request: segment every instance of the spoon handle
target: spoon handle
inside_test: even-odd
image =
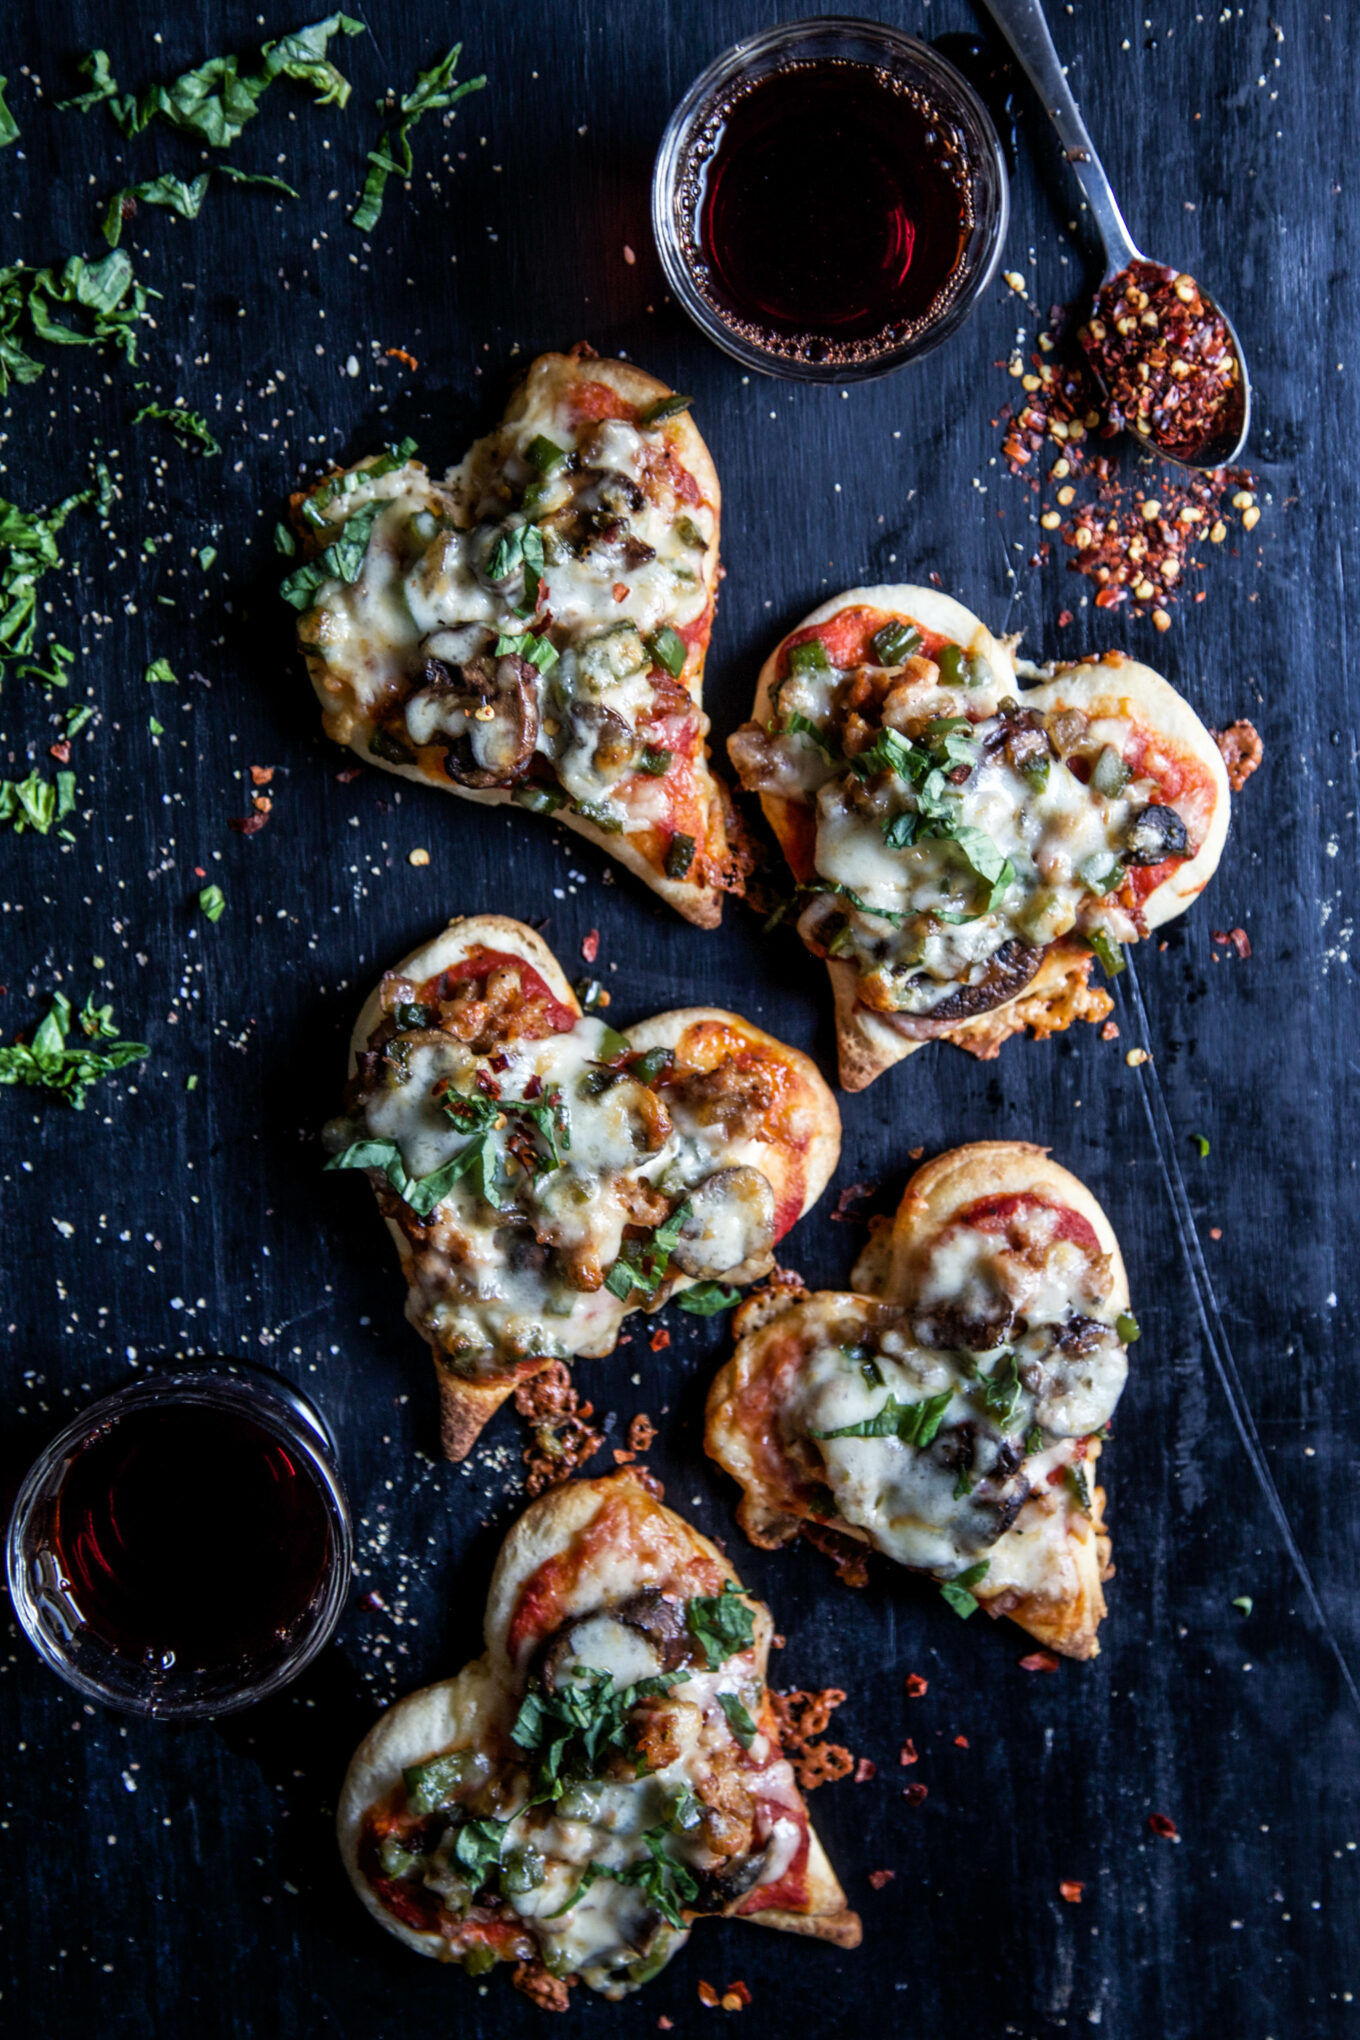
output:
[[[1105,251],[1109,275],[1140,257],[1063,71],[1039,0],[985,0],[986,6],[1030,80],[1055,127],[1091,213]]]

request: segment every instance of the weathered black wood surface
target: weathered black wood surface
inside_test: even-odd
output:
[[[5,1038],[36,1018],[53,986],[104,991],[153,1058],[79,1116],[15,1090],[3,1115],[4,1471],[8,1484],[72,1408],[170,1354],[236,1352],[275,1364],[317,1396],[339,1433],[374,1613],[354,1605],[334,1646],[294,1694],[219,1727],[157,1730],[80,1706],[15,1635],[3,1663],[2,2028],[12,2034],[352,2036],[537,2030],[542,2017],[497,1976],[479,1986],[406,1953],[367,1922],[341,1876],[329,1824],[345,1757],[383,1702],[472,1654],[493,1550],[518,1506],[519,1433],[505,1415],[466,1469],[438,1462],[431,1377],[365,1186],[320,1175],[315,1130],[334,1105],[354,1006],[373,976],[457,909],[544,915],[565,959],[595,925],[622,1019],[680,1001],[729,1001],[831,1062],[829,999],[798,944],[734,910],[720,935],[690,930],[579,843],[370,773],[343,787],[273,593],[278,502],[303,473],[408,429],[438,466],[495,417],[516,363],[583,336],[689,389],[724,482],[726,569],[707,694],[719,738],[746,713],[755,667],[778,631],[839,586],[933,572],[990,621],[1049,651],[1122,645],[1162,667],[1211,722],[1252,714],[1268,744],[1208,900],[1120,982],[1117,1045],[1086,1029],[983,1065],[935,1048],[845,1105],[843,1184],[880,1176],[889,1202],[916,1148],[999,1134],[1044,1140],[1105,1200],[1123,1242],[1144,1333],[1106,1467],[1119,1571],[1098,1664],[1026,1675],[1018,1630],[955,1617],[926,1586],[882,1571],[864,1595],[843,1592],[816,1553],[754,1554],[734,1531],[732,1488],[701,1457],[698,1418],[725,1327],[677,1317],[668,1353],[633,1344],[582,1371],[616,1442],[636,1409],[662,1421],[654,1462],[675,1502],[732,1549],[788,1637],[776,1683],[846,1686],[839,1730],[880,1775],[818,1792],[814,1813],[867,1929],[858,1955],[708,1924],[660,1980],[619,2010],[585,1997],[569,2018],[622,2032],[707,2030],[695,1983],[746,1978],[764,2031],[1296,2037],[1351,2031],[1360,1850],[1357,1414],[1354,1390],[1355,762],[1347,577],[1356,575],[1356,28],[1349,9],[1119,0],[1051,11],[1086,112],[1143,245],[1199,273],[1231,306],[1255,368],[1263,522],[1176,612],[1172,631],[1079,609],[1062,567],[1030,568],[1029,499],[994,461],[1020,302],[1000,283],[963,334],[921,369],[845,392],[745,379],[666,304],[647,224],[649,162],[670,104],[703,61],[784,10],[774,0],[526,1],[453,11],[412,0],[339,55],[357,90],[345,114],[280,85],[232,158],[291,178],[303,202],[219,188],[194,225],[144,212],[129,242],[162,299],[140,372],[66,353],[0,413],[0,491],[28,505],[57,499],[105,448],[123,488],[110,536],[74,523],[49,594],[100,722],[81,746],[77,842],[5,838],[0,950]],[[94,202],[120,183],[199,160],[168,131],[125,145],[106,118],[53,110],[94,43],[133,86],[296,24],[272,5],[12,7],[2,57],[23,142],[0,157],[6,259],[100,252]],[[403,85],[459,32],[488,91],[417,135],[418,172],[366,246],[345,219],[382,88]],[[1082,279],[1074,200],[1045,125],[1023,90],[1008,260],[1046,306]],[[138,379],[209,414],[225,452],[201,463],[131,420]],[[836,1188],[787,1249],[816,1282],[845,1279],[859,1235],[829,1221]],[[40,692],[11,678],[0,701],[5,774],[52,740]],[[902,0],[882,12],[927,37],[977,29],[965,0]],[[272,822],[252,841],[229,833],[251,763],[276,766]],[[193,912],[197,865],[223,884],[229,909],[214,929]],[[929,1800],[907,1808],[896,1751],[910,1733]],[[154,655],[212,683],[146,688]],[[1209,930],[1242,924],[1255,955],[1227,960]],[[1150,1811],[1176,1820],[1179,1846],[1148,1833]]]

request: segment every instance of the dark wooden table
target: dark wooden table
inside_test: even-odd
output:
[[[1218,555],[1169,630],[1076,606],[1085,582],[1031,564],[1030,499],[997,461],[1005,356],[1033,319],[1000,282],[962,335],[921,369],[847,391],[745,379],[667,304],[647,225],[649,164],[669,106],[710,55],[786,10],[770,0],[539,1],[450,11],[413,0],[338,54],[356,89],[345,113],[281,84],[231,158],[290,178],[302,202],[217,188],[195,224],[144,211],[126,243],[160,298],[140,369],[47,349],[44,379],[3,403],[0,490],[30,506],[79,486],[102,448],[123,491],[108,533],[76,521],[44,590],[54,631],[83,650],[70,695],[96,704],[73,840],[4,837],[0,1030],[30,1026],[53,988],[98,989],[153,1056],[77,1114],[20,1090],[2,1098],[5,1490],[78,1405],[175,1354],[239,1353],[276,1366],[313,1393],[336,1427],[359,1530],[359,1581],[337,1641],[290,1695],[215,1727],[155,1729],[80,1704],[13,1633],[3,1669],[2,2026],[8,2034],[305,2036],[537,2031],[542,2017],[497,1976],[479,1985],[409,1955],[366,1920],[340,1872],[330,1820],[347,1753],[383,1703],[472,1654],[493,1551],[520,1504],[520,1433],[507,1413],[463,1469],[438,1461],[432,1377],[365,1186],[321,1175],[316,1131],[337,1100],[347,1028],[368,982],[454,910],[543,915],[564,958],[596,926],[621,1020],[688,1000],[731,1002],[832,1064],[828,996],[797,941],[734,909],[719,935],[689,929],[578,841],[369,773],[345,786],[292,652],[270,532],[298,477],[408,430],[438,467],[495,418],[517,363],[582,336],[690,390],[724,483],[726,570],[706,697],[720,738],[746,713],[757,663],[780,631],[841,586],[934,574],[989,621],[1052,653],[1120,645],[1164,669],[1211,723],[1252,715],[1268,747],[1207,900],[1119,981],[1115,1045],[1088,1028],[983,1065],[939,1048],[846,1100],[842,1174],[786,1253],[816,1283],[844,1281],[861,1235],[830,1220],[840,1186],[877,1176],[890,1203],[914,1149],[998,1134],[1044,1141],[1102,1197],[1123,1242],[1143,1336],[1106,1465],[1118,1569],[1098,1663],[1027,1675],[1020,1631],[956,1618],[929,1587],[883,1568],[854,1596],[812,1549],[758,1555],[734,1531],[732,1487],[701,1457],[699,1413],[726,1329],[675,1314],[665,1354],[644,1336],[581,1373],[614,1442],[649,1410],[669,1499],[731,1548],[789,1640],[775,1682],[847,1688],[837,1728],[879,1777],[820,1790],[813,1811],[866,1930],[857,1955],[706,1923],[663,1977],[619,2010],[581,1993],[571,2017],[622,2032],[710,2030],[695,1984],[745,1978],[771,2034],[1073,2034],[1287,2040],[1353,2030],[1357,1965],[1360,1426],[1355,1394],[1356,754],[1349,635],[1359,423],[1355,20],[1289,0],[1229,11],[1184,0],[1051,8],[1073,80],[1139,239],[1222,293],[1256,372],[1261,525]],[[26,5],[10,9],[3,60],[23,142],[0,156],[7,259],[100,253],[95,201],[124,181],[200,165],[194,146],[162,129],[125,144],[106,117],[54,111],[93,44],[136,86],[295,25],[303,7]],[[461,30],[487,92],[416,135],[417,173],[366,245],[346,221],[382,88],[403,85]],[[1091,275],[1050,131],[1022,89],[1008,257],[1046,307]],[[4,774],[19,777],[53,738],[41,690],[11,677],[0,700]],[[200,461],[130,416],[148,396],[206,412],[224,452]],[[978,30],[965,0],[907,0],[882,12],[926,37]],[[275,767],[269,827],[240,838],[251,764]],[[896,1752],[910,1733],[929,1800],[907,1807]],[[195,913],[199,866],[224,887],[228,910],[215,928]],[[1240,923],[1255,952],[1243,963],[1210,938]],[[165,655],[181,684],[148,689],[143,668]]]

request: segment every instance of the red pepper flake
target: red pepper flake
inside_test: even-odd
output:
[[[256,786],[262,786],[270,784],[274,776],[275,768],[253,765],[249,768],[252,781]]]
[[[271,797],[263,794],[253,794],[252,799],[252,805],[255,811],[266,816],[272,812],[273,801]]]
[[[571,1477],[604,1443],[604,1435],[589,1424],[594,1406],[581,1400],[565,1364],[556,1360],[540,1373],[518,1384],[514,1392],[515,1408],[531,1425],[532,1441],[522,1454],[528,1471],[527,1491],[535,1497],[549,1486]]]
[[[928,1796],[928,1788],[924,1783],[914,1782],[905,1787],[903,1796],[910,1806],[916,1807],[922,1804]]]
[[[638,1413],[631,1421],[628,1433],[628,1446],[636,1453],[645,1453],[650,1447],[656,1437],[656,1428],[646,1413]]]
[[[1176,1842],[1180,1840],[1179,1832],[1174,1822],[1170,1817],[1160,1813],[1152,1813],[1148,1819],[1148,1826],[1151,1832],[1162,1838]]]
[[[1250,940],[1243,928],[1239,926],[1229,930],[1211,930],[1212,941],[1218,945],[1232,948],[1238,957],[1244,960],[1249,959],[1252,953]]]
[[[1059,614],[1057,621],[1058,627],[1064,629],[1070,626],[1075,619],[1072,611],[1064,608]]]
[[[896,1873],[890,1869],[880,1869],[868,1873],[868,1881],[875,1890],[883,1889],[888,1883],[895,1880]]]
[[[905,1690],[907,1698],[919,1698],[924,1697],[928,1689],[928,1681],[923,1677],[915,1673],[911,1673],[906,1676],[905,1683]]]
[[[398,347],[390,347],[384,350],[386,357],[396,359],[413,372],[417,371],[419,364],[417,358],[405,349]]]
[[[954,1746],[964,1749],[970,1748],[969,1740],[966,1736],[960,1735],[954,1738]]]
[[[878,1181],[875,1179],[850,1185],[840,1192],[835,1208],[830,1215],[834,1221],[863,1223],[862,1215],[853,1208],[862,1204],[874,1195],[878,1188]]]
[[[268,817],[266,813],[257,812],[242,818],[229,818],[228,826],[235,832],[248,836],[260,832],[266,825]]]
[[[581,945],[581,953],[584,960],[588,963],[595,963],[598,954],[600,941],[598,930],[592,928],[583,939]]]
[[[671,1334],[666,1328],[659,1328],[653,1335],[650,1341],[650,1347],[653,1352],[660,1352],[668,1348],[671,1344]]]
[[[665,2015],[661,2015],[657,2020],[658,2030],[667,2031],[673,2030],[674,2023],[670,2018]]]
[[[919,1160],[924,1156],[925,1150],[924,1145],[908,1149],[909,1158],[915,1160]]]
[[[1210,1239],[1216,1242],[1221,1240],[1223,1236],[1222,1228],[1216,1227],[1210,1228]]]
[[[737,1980],[730,1984],[724,1992],[721,1999],[721,2008],[729,2012],[738,2010],[751,2003],[751,1992],[743,1980]]]
[[[1059,1658],[1049,1651],[1041,1650],[1021,1658],[1019,1662],[1020,1668],[1028,1672],[1043,1672],[1050,1673],[1057,1672],[1059,1668]]]
[[[613,1451],[613,1458],[617,1465],[631,1464],[637,1456],[633,1451],[615,1447]]]
[[[542,1089],[542,1080],[539,1072],[533,1072],[525,1082],[523,1093],[526,1101],[531,1101],[540,1096]]]
[[[1072,1904],[1077,1904],[1081,1903],[1085,1885],[1080,1881],[1064,1880],[1059,1885],[1060,1894],[1065,1901]]]
[[[877,1774],[877,1766],[870,1758],[862,1757],[857,1762],[853,1776],[853,1782],[860,1784],[871,1781]]]
[[[341,784],[350,784],[362,774],[363,769],[362,765],[357,765],[337,771],[334,776],[337,782]]]
[[[64,765],[70,762],[71,747],[69,741],[62,739],[49,746],[49,755],[59,763]]]
[[[612,588],[612,595],[615,602],[620,603],[626,600],[630,591],[627,584],[622,582],[616,582]]]
[[[698,1994],[701,2004],[706,2008],[717,2008],[720,2000],[718,1992],[704,1980],[699,1980],[698,1985]]]
[[[1105,1023],[1100,1032],[1100,1040],[1109,1042],[1118,1039],[1120,1035],[1120,1030],[1116,1022],[1110,1020]]]
[[[194,875],[200,878],[204,878],[207,876],[206,871],[203,867],[194,867]]]
[[[899,1755],[899,1765],[904,1766],[915,1764],[918,1760],[918,1753],[912,1739],[907,1739],[902,1746]]]

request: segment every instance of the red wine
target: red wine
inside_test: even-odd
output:
[[[942,316],[964,278],[964,255],[973,226],[970,175],[962,138],[917,88],[863,62],[799,61],[747,83],[714,106],[696,152],[706,159],[697,218],[697,279],[719,315],[753,344],[788,357],[827,362],[864,360],[907,343]]]
[[[114,1651],[157,1672],[213,1671],[275,1650],[315,1602],[335,1557],[329,1516],[315,1475],[299,1453],[249,1416],[191,1402],[131,1408],[97,1433],[73,1459],[56,1499],[53,1546],[62,1577],[86,1625]]]

